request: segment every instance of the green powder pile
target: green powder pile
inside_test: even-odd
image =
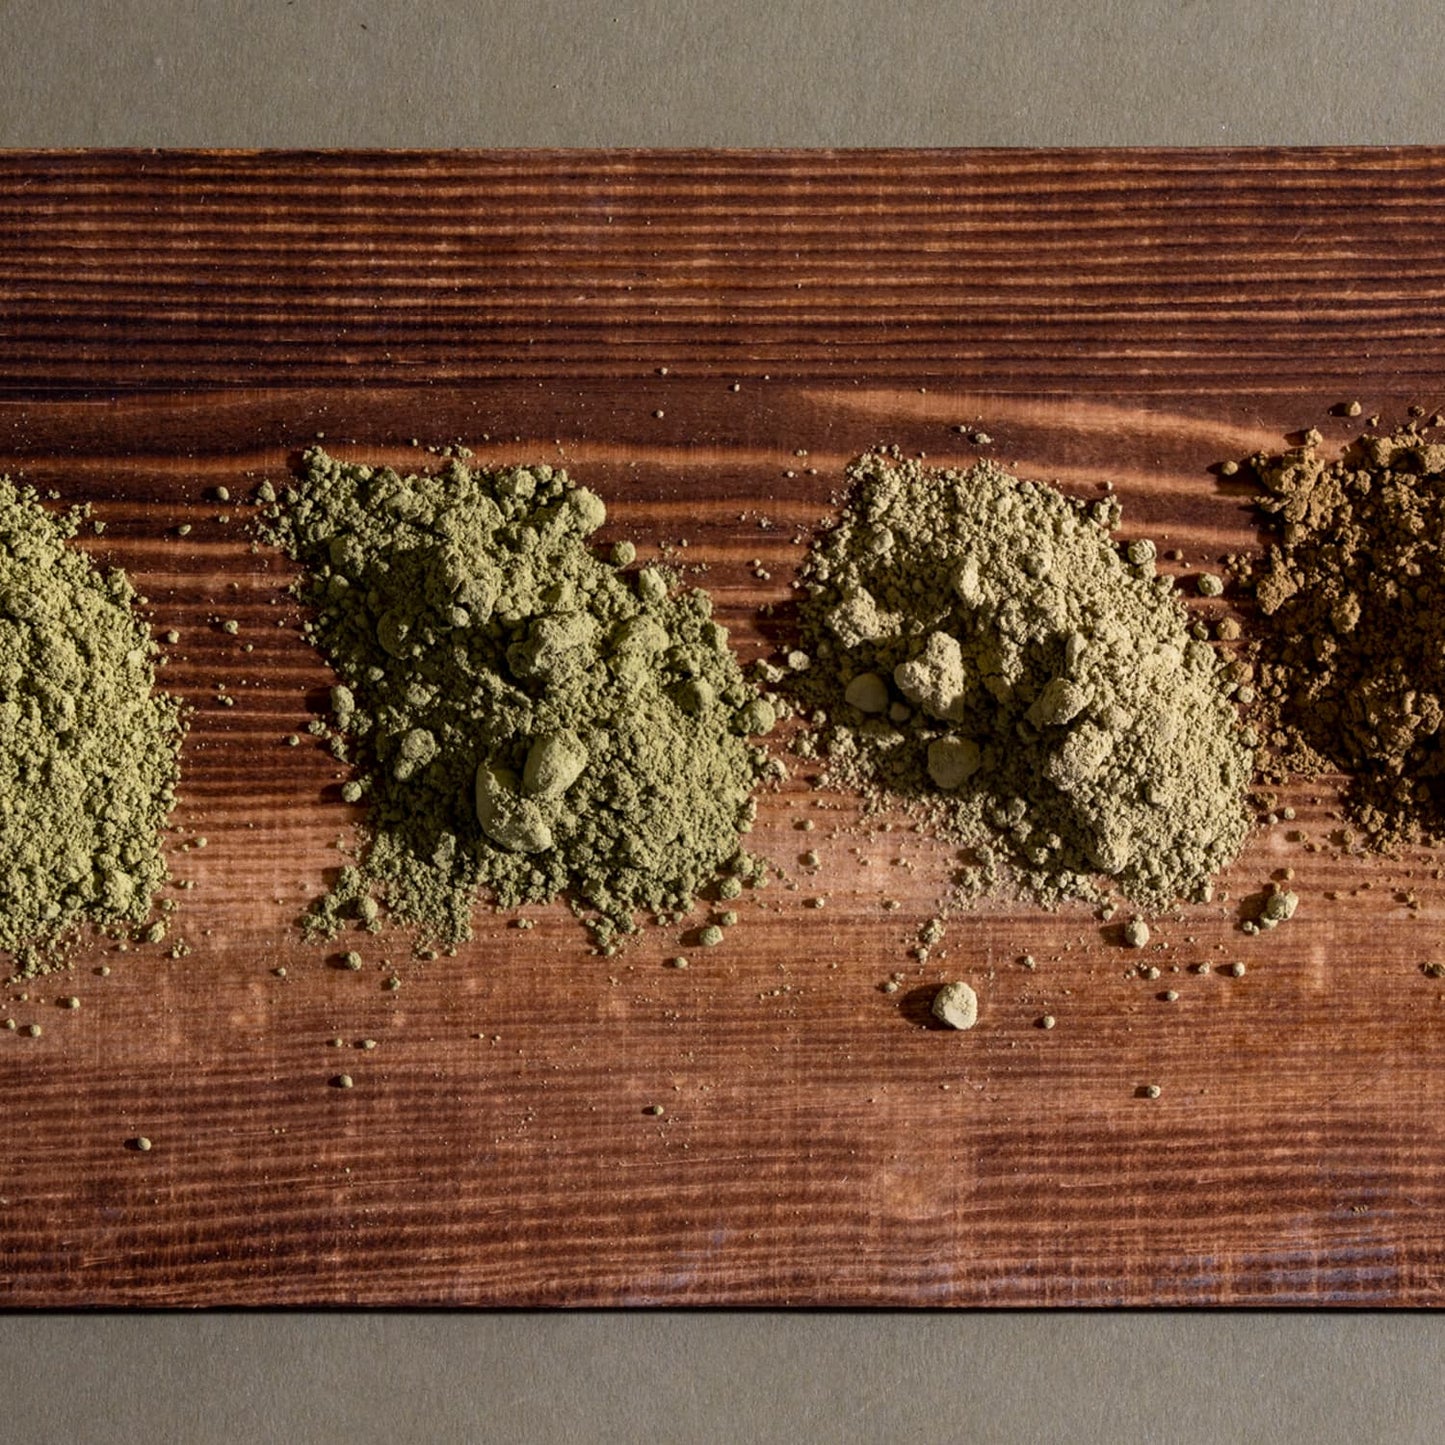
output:
[[[1291,771],[1339,770],[1347,774],[1346,807],[1367,843],[1383,848],[1445,838],[1445,559],[1445,446],[1413,423],[1389,435],[1361,435],[1330,461],[1319,453],[1320,433],[1308,433],[1305,446],[1253,457],[1248,464],[1262,491],[1256,500],[1277,537],[1253,580],[1260,610],[1268,622],[1256,647],[1262,722],[1280,781]]]
[[[0,478],[0,948],[13,953],[18,974],[38,973],[58,963],[67,937],[86,924],[130,931],[148,922],[154,893],[168,876],[158,837],[173,804],[182,726],[177,702],[153,691],[155,646],[132,606],[136,594],[120,570],[103,575],[83,553],[64,545],[77,531],[84,511],[53,515],[7,478]]]
[[[821,741],[833,780],[921,808],[944,835],[975,845],[987,880],[999,862],[1042,904],[1116,890],[1145,908],[1211,897],[1211,876],[1235,857],[1248,828],[1243,796],[1254,762],[1214,651],[1190,635],[1170,578],[1155,575],[1153,544],[1135,541],[1123,556],[1108,532],[1119,516],[1112,500],[1085,506],[984,462],[967,472],[938,471],[882,454],[870,454],[850,468],[851,492],[839,523],[816,543],[805,572],[804,631],[815,664],[798,678],[806,705],[828,716]]]
[[[488,472],[455,461],[429,478],[335,461],[318,448],[306,454],[304,476],[269,513],[266,534],[306,568],[300,594],[316,609],[309,635],[343,681],[332,690],[333,750],[355,761],[360,782],[347,787],[368,803],[367,846],[309,920],[313,931],[332,936],[348,915],[377,927],[377,899],[423,938],[450,943],[466,937],[478,892],[502,908],[568,895],[607,949],[640,911],[679,920],[721,872],[724,890],[759,878],[761,866],[739,847],[754,818],[751,791],[765,770],[765,756],[746,739],[771,729],[774,710],[745,682],[704,592],[677,590],[671,574],[651,566],[629,571],[636,549],[619,542],[605,562],[586,541],[606,520],[603,501],[546,464]]]

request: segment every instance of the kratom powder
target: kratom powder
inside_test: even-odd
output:
[[[67,547],[85,514],[83,508],[52,515],[27,491],[0,477],[0,948],[14,954],[17,973],[38,973],[60,961],[66,940],[85,924],[131,931],[147,923],[154,893],[168,876],[158,837],[173,804],[182,729],[179,704],[154,690],[155,645],[133,607],[135,592],[119,569],[102,574],[82,551]]]
[[[1320,456],[1318,432],[1307,434],[1307,445],[1252,458],[1248,464],[1263,491],[1257,501],[1278,538],[1254,574],[1255,595],[1267,624],[1255,650],[1263,728],[1281,781],[1288,771],[1340,770],[1347,774],[1346,805],[1368,842],[1380,847],[1445,838],[1445,751],[1440,736],[1445,704],[1445,448],[1411,426],[1390,435],[1361,435],[1331,461]]]
[[[1243,794],[1254,761],[1213,650],[1190,636],[1170,578],[1155,575],[1153,544],[1134,541],[1123,556],[1108,532],[1119,518],[1113,500],[1086,506],[985,462],[962,474],[874,453],[851,466],[851,492],[839,522],[818,540],[806,568],[805,634],[817,664],[794,681],[808,705],[827,714],[822,742],[832,778],[923,809],[943,835],[975,845],[986,865],[1001,861],[1040,903],[1101,895],[1101,878],[1142,907],[1210,897],[1212,875],[1234,857],[1247,831]]]
[[[639,911],[679,918],[719,872],[755,882],[761,866],[739,847],[754,818],[751,794],[767,760],[746,738],[770,730],[774,711],[745,681],[705,593],[682,589],[659,567],[622,571],[633,554],[619,547],[606,562],[587,541],[606,519],[603,501],[546,464],[483,472],[455,460],[436,476],[403,476],[389,468],[341,463],[318,449],[306,454],[304,475],[267,514],[266,534],[306,568],[300,595],[316,608],[309,635],[342,679],[332,692],[333,750],[357,764],[369,813],[362,856],[310,918],[311,929],[329,935],[376,894],[422,937],[451,943],[467,936],[478,891],[503,908],[568,895],[607,948]]]

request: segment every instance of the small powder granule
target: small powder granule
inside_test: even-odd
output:
[[[1133,919],[1123,926],[1123,939],[1127,946],[1135,948],[1143,948],[1150,940],[1150,930],[1146,922],[1141,919]]]
[[[1005,862],[1024,890],[1046,905],[1101,894],[1099,876],[1142,907],[1209,898],[1212,875],[1235,858],[1249,826],[1243,796],[1254,761],[1213,648],[1189,636],[1185,612],[1168,579],[1154,575],[1154,544],[1136,540],[1123,556],[1108,531],[1119,519],[1114,501],[1085,505],[985,462],[962,474],[875,452],[850,467],[851,489],[841,519],[817,542],[805,570],[804,638],[815,665],[792,681],[808,712],[826,712],[822,743],[832,781],[863,788],[879,806],[900,800],[922,813],[941,835],[973,845],[985,859]]]
[[[137,595],[122,571],[100,572],[83,552],[66,546],[85,518],[83,508],[53,515],[29,492],[0,477],[0,949],[13,953],[18,974],[37,974],[61,963],[66,940],[86,924],[137,934],[151,915],[153,895],[169,876],[158,838],[173,805],[183,724],[180,704],[154,689],[157,647],[134,607]]]
[[[1277,536],[1253,578],[1259,608],[1269,624],[1254,650],[1262,733],[1274,744],[1269,779],[1281,782],[1291,772],[1341,771],[1347,774],[1346,808],[1368,844],[1384,849],[1445,837],[1445,570],[1445,444],[1430,441],[1412,425],[1388,436],[1361,435],[1328,462],[1313,444],[1251,458],[1248,464],[1263,492],[1255,499]]]
[[[751,793],[767,760],[748,737],[771,729],[775,710],[745,681],[704,592],[678,589],[673,575],[653,566],[624,573],[587,542],[606,519],[603,501],[546,464],[486,472],[454,461],[434,476],[403,476],[389,468],[342,463],[315,449],[307,453],[303,478],[266,515],[262,533],[305,567],[299,594],[316,609],[307,633],[342,679],[331,692],[332,752],[357,766],[368,811],[363,853],[308,919],[311,932],[331,937],[376,894],[422,937],[451,943],[467,936],[477,894],[505,908],[568,895],[606,948],[639,911],[680,918],[719,873],[754,882],[762,867],[739,846],[753,819]]]
[[[975,990],[965,982],[957,981],[945,985],[935,994],[931,1006],[931,1012],[934,1018],[951,1028],[958,1030],[972,1029],[977,1022],[979,1009],[978,1000]]]

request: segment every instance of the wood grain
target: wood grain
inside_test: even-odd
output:
[[[1257,542],[1244,501],[1210,467],[1310,424],[1343,438],[1327,407],[1354,396],[1389,418],[1445,400],[1445,151],[329,154],[11,154],[0,158],[0,468],[94,506],[107,529],[85,545],[133,574],[161,630],[180,630],[164,678],[195,708],[171,852],[187,955],[87,946],[73,974],[6,991],[6,1011],[43,1035],[0,1034],[7,1144],[0,1158],[0,1298],[6,1304],[1434,1304],[1445,1276],[1437,1219],[1445,1201],[1445,990],[1418,967],[1442,952],[1445,899],[1434,855],[1360,862],[1314,847],[1333,824],[1330,779],[1291,789],[1295,820],[1259,831],[1222,884],[1231,901],[1156,921],[1153,982],[1089,912],[1036,913],[996,901],[959,920],[924,967],[907,951],[948,885],[949,851],[908,831],[854,833],[852,801],[814,790],[807,768],[762,801],[756,843],[787,875],[745,904],[725,947],[704,953],[655,928],[616,959],[596,958],[565,908],[535,910],[531,933],[485,914],[458,955],[423,963],[389,937],[357,975],[298,941],[291,920],[338,862],[343,772],[312,742],[289,748],[329,680],[301,638],[283,561],[248,542],[242,507],[209,496],[283,476],[318,432],[342,455],[426,463],[409,443],[466,439],[484,460],[559,459],[609,500],[609,535],[682,551],[747,658],[789,639],[795,567],[851,456],[881,439],[944,462],[976,456],[957,424],[984,427],[1000,460],[1086,496],[1112,481],[1133,533],[1185,552],[1184,570]],[[1234,928],[1236,902],[1287,866],[1305,902],[1291,925],[1254,941]],[[930,990],[952,976],[979,987],[983,1019],[967,1036],[927,1026]],[[1245,977],[1187,970],[1240,958]]]

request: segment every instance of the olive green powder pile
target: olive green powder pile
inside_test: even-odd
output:
[[[1027,892],[1046,905],[1115,890],[1144,908],[1211,897],[1211,876],[1235,857],[1248,828],[1243,796],[1254,762],[1219,661],[1208,644],[1191,638],[1170,578],[1155,575],[1153,544],[1133,542],[1123,555],[1108,533],[1119,517],[1112,499],[1087,507],[984,462],[967,472],[942,471],[873,453],[850,468],[851,491],[840,522],[819,540],[807,565],[803,628],[814,663],[800,678],[806,704],[828,716],[821,740],[832,779],[922,808],[937,829],[978,849],[983,885],[1002,863]]]
[[[679,920],[721,871],[736,882],[755,881],[761,869],[739,846],[753,819],[752,789],[765,769],[764,755],[746,739],[773,726],[773,709],[746,684],[704,592],[676,589],[671,575],[653,566],[630,570],[636,550],[620,542],[605,562],[586,540],[606,519],[602,500],[546,465],[487,472],[456,461],[429,478],[336,461],[317,448],[306,455],[304,476],[270,512],[266,534],[306,568],[301,595],[316,608],[310,636],[343,681],[332,692],[333,751],[355,762],[359,781],[348,788],[369,804],[365,848],[310,919],[312,929],[331,936],[348,915],[376,927],[378,899],[423,938],[450,943],[466,937],[478,892],[503,908],[568,895],[607,949],[639,911]]]
[[[1445,751],[1441,737],[1445,698],[1445,447],[1413,425],[1389,435],[1362,435],[1329,462],[1320,455],[1317,431],[1303,446],[1253,458],[1249,464],[1263,491],[1257,500],[1277,535],[1255,577],[1256,598],[1268,624],[1256,648],[1262,725],[1281,771],[1341,770],[1347,774],[1346,805],[1367,842],[1382,847],[1445,838]]]
[[[83,511],[52,515],[27,491],[0,477],[0,948],[13,953],[18,973],[37,973],[59,961],[66,937],[85,924],[129,931],[147,923],[154,894],[168,876],[158,837],[173,804],[182,728],[178,703],[153,690],[156,647],[132,606],[136,595],[123,572],[100,573],[86,555],[64,544],[76,534]]]

